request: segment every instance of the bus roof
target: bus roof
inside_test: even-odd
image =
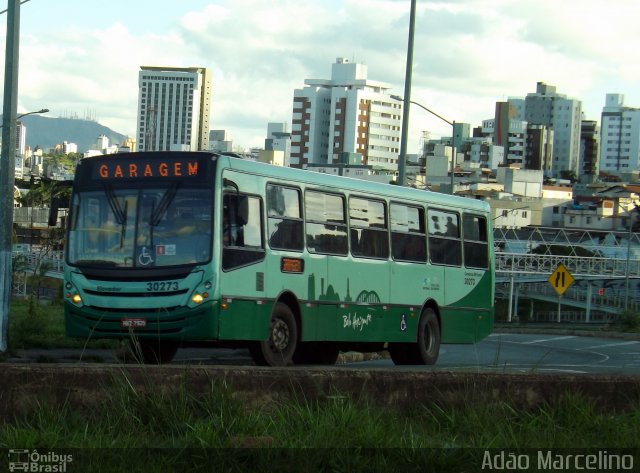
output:
[[[219,158],[218,165],[238,171],[258,174],[263,176],[303,183],[307,185],[316,185],[335,189],[337,191],[348,190],[352,192],[361,192],[365,194],[391,198],[396,198],[418,202],[427,202],[446,207],[463,208],[480,212],[487,212],[491,209],[488,203],[475,199],[401,186],[368,181],[349,177],[332,175],[287,167],[276,166],[222,154]]]

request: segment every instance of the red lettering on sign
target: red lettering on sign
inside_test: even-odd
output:
[[[100,164],[97,170],[98,175],[100,179],[121,178],[132,178],[147,177],[151,178],[158,177],[176,177],[197,176],[199,171],[199,163],[196,161],[186,161],[182,160],[167,162],[151,163],[138,161],[126,163],[127,162],[118,162],[115,158],[111,158],[111,162]]]

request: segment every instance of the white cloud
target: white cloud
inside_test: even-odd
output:
[[[137,78],[140,65],[194,66],[209,67],[213,72],[212,127],[228,129],[237,145],[262,146],[268,121],[290,121],[293,89],[303,87],[306,78],[330,78],[331,64],[341,55],[368,65],[369,78],[392,84],[394,93],[403,94],[410,1],[398,0],[333,0],[320,2],[308,0],[233,0],[176,2],[159,11],[150,0],[131,2],[111,0],[108,11],[99,14],[84,0],[60,0],[68,9],[34,1],[24,6],[21,41],[19,101],[23,111],[49,107],[53,116],[92,110],[101,122],[123,133],[134,133],[138,91]],[[583,100],[587,118],[598,119],[606,92],[626,93],[628,106],[640,106],[640,64],[634,59],[640,46],[640,32],[634,24],[640,16],[638,0],[584,1],[524,0],[442,0],[417,3],[412,98],[446,117],[476,125],[493,114],[496,101],[533,92],[539,80],[557,86],[558,92]],[[410,152],[414,152],[423,128],[437,135],[450,133],[448,125],[413,107],[410,119]],[[35,14],[44,15],[36,22]]]

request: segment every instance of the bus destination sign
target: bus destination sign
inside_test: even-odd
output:
[[[200,161],[192,158],[166,159],[131,159],[112,157],[96,162],[93,172],[93,179],[102,180],[137,179],[142,180],[147,179],[180,178],[198,177],[201,170]]]

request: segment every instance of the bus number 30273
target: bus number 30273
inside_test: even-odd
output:
[[[146,291],[169,291],[173,290],[174,291],[179,289],[178,282],[174,281],[167,282],[150,282],[146,284]]]

